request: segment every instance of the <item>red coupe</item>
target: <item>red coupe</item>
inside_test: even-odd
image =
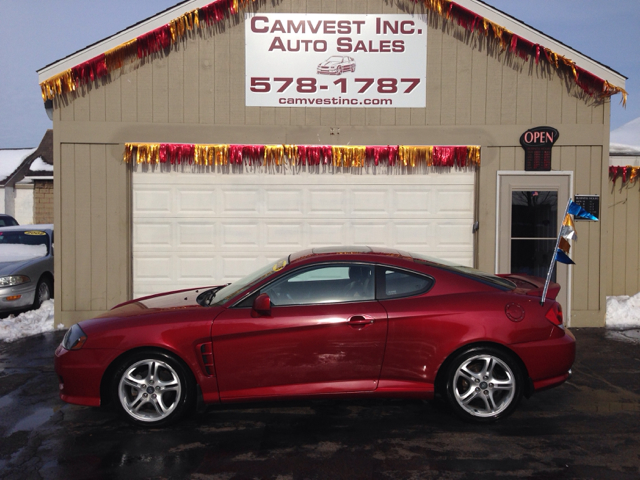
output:
[[[460,418],[487,423],[512,414],[522,397],[561,384],[568,378],[575,354],[575,338],[564,326],[561,307],[554,299],[560,287],[552,283],[547,300],[541,305],[542,282],[538,278],[515,275],[492,275],[436,259],[397,250],[362,247],[315,248],[295,253],[228,285],[187,290],[151,296],[123,303],[102,315],[71,327],[54,355],[62,401],[93,407],[112,402],[131,423],[147,426],[165,425],[196,409],[196,402],[208,404],[266,399],[393,396],[429,399],[436,395],[443,397]]]

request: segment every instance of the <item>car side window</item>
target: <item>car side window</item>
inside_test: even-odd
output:
[[[294,272],[262,289],[260,293],[268,293],[274,306],[323,304],[375,300],[375,290],[374,267],[370,265],[343,265],[322,265]]]
[[[382,266],[378,267],[377,280],[377,295],[378,299],[385,299],[402,298],[421,294],[426,292],[432,287],[434,280],[430,277],[407,271]]]

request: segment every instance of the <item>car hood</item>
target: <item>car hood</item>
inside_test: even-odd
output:
[[[45,257],[42,257],[33,259],[3,262],[0,262],[0,276],[10,275],[20,271],[24,269],[30,265],[40,261]]]
[[[196,307],[201,308],[197,301],[197,297],[203,292],[214,287],[205,287],[165,293],[141,298],[129,301],[116,306],[110,310],[95,318],[124,317],[143,315],[152,313]]]

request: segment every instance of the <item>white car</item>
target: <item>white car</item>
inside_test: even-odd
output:
[[[54,266],[53,261],[53,224],[44,225],[29,225],[6,227],[0,227],[0,312],[5,312],[30,308],[39,308],[43,302],[53,297]]]
[[[356,66],[355,60],[351,57],[347,56],[332,56],[317,66],[317,74],[341,75],[344,72],[355,72]]]

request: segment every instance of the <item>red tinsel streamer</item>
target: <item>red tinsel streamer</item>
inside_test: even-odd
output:
[[[201,21],[202,20],[208,25],[222,21],[225,17],[226,9],[227,11],[229,2],[219,1],[215,2],[200,8],[198,13]]]
[[[243,156],[243,151],[245,147],[244,145],[229,145],[229,163],[233,165],[234,164],[238,164],[238,165],[242,164]]]
[[[171,29],[169,23],[137,38],[138,58],[143,58],[163,49],[167,49],[171,44]]]
[[[457,20],[457,24],[474,33],[474,31],[478,22],[482,21],[482,17],[471,11],[457,4],[452,3],[449,10],[450,14],[454,16]]]
[[[333,160],[333,151],[331,147],[332,146],[323,146],[322,149],[322,156],[324,161],[324,165],[331,164]]]
[[[596,94],[599,94],[605,90],[605,80],[602,79],[594,75],[580,67],[577,66],[575,67],[577,74],[576,82],[588,95],[592,96]]]

